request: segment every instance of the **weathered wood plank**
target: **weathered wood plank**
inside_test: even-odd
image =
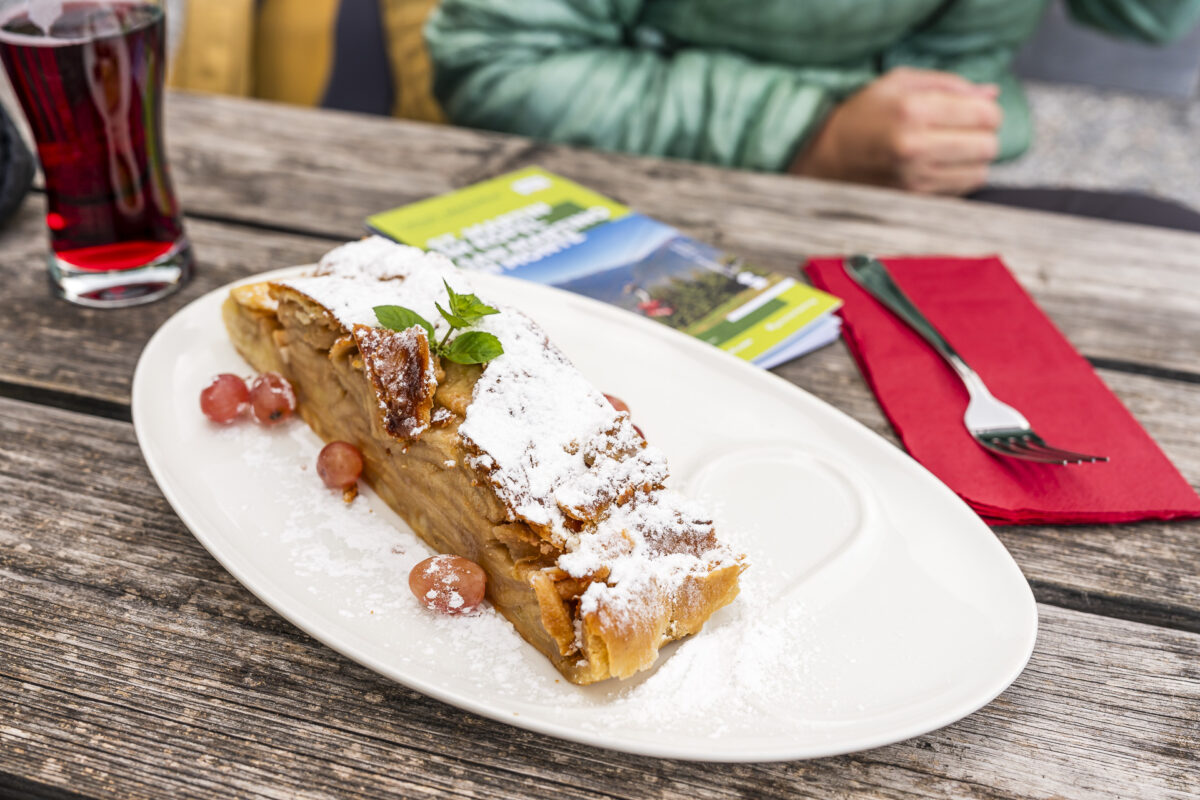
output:
[[[251,597],[187,534],[150,481],[127,424],[0,399],[0,490],[11,500],[0,507],[0,771],[95,797],[151,798],[298,797],[302,798],[423,797],[697,798],[866,796],[888,798],[1200,798],[1200,636],[1043,606],[1039,646],[1024,676],[996,702],[956,725],[912,741],[840,759],[765,765],[703,765],[626,756],[554,740],[468,715],[388,682],[308,639]]]
[[[850,252],[979,254],[998,252],[1077,347],[1090,356],[1140,362],[1196,372],[1200,363],[1200,236],[1145,227],[1115,224],[943,198],[925,198],[890,191],[544,145],[520,138],[395,120],[177,93],[166,104],[170,155],[185,207],[194,212],[355,237],[366,215],[531,164],[543,165],[708,240],[779,269],[791,269],[806,255]]]

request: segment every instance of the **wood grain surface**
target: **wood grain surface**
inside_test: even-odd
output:
[[[341,657],[292,628],[236,583],[189,534],[156,491],[127,423],[0,399],[0,488],[11,501],[0,510],[0,623],[7,655],[0,667],[0,770],[20,772],[36,764],[30,779],[99,797],[152,798],[299,797],[531,797],[693,798],[870,796],[895,798],[1196,797],[1186,777],[1197,768],[1200,740],[1200,636],[1042,605],[1038,651],[1018,682],[981,712],[934,734],[859,755],[810,762],[758,765],[708,765],[620,755],[560,741],[467,714],[405,689]]]
[[[867,189],[543,145],[514,137],[213,97],[174,94],[166,104],[170,156],[199,260],[196,280],[174,298],[143,308],[104,312],[78,308],[48,297],[44,271],[43,196],[34,194],[0,236],[0,486],[7,500],[0,507],[0,798],[652,797],[671,798],[846,797],[915,798],[1199,798],[1200,786],[1200,523],[997,529],[1036,591],[1043,628],[1028,670],[999,700],[953,726],[907,742],[847,757],[768,765],[713,765],[640,758],[562,742],[463,713],[384,679],[310,640],[240,587],[188,534],[147,473],[128,421],[130,381],[137,356],[155,329],[188,300],[241,276],[314,259],[338,241],[358,236],[368,214],[530,164],[540,164],[770,267],[793,272],[805,255],[856,251],[998,253],[1196,487],[1200,477],[1200,236]],[[896,441],[841,343],[777,369],[779,374]]]

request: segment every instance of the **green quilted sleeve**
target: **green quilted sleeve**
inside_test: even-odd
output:
[[[732,53],[690,48],[674,49],[652,30],[639,29],[640,0],[445,0],[429,21],[425,32],[435,66],[435,92],[452,120],[464,125],[522,134],[551,141],[768,171],[785,170],[803,139],[818,126],[840,95],[869,79],[867,75],[846,75],[834,70],[806,71],[755,62]]]

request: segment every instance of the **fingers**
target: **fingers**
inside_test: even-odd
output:
[[[980,188],[986,184],[988,173],[988,164],[935,164],[913,165],[901,173],[899,187],[914,192],[928,194],[963,195]]]
[[[915,193],[961,195],[982,187],[986,183],[989,166],[998,154],[998,138],[993,131],[964,129],[926,129],[902,134],[895,143],[899,166],[895,174],[898,186]]]
[[[801,174],[905,188],[916,192],[960,194],[979,187],[986,181],[988,165],[998,154],[998,131],[1002,115],[995,85],[976,86],[962,77],[944,72],[904,68],[893,70],[837,105],[822,128],[797,156],[791,169]]]
[[[910,67],[898,67],[889,71],[882,79],[915,90],[941,91],[962,94],[974,94],[995,97],[998,93],[998,87],[994,84],[976,84],[954,73]]]
[[[899,122],[933,127],[995,130],[1001,125],[1002,111],[995,99],[980,93],[972,94],[954,93],[941,90],[936,91],[925,90],[909,94],[900,99],[897,105],[897,111],[901,118]]]
[[[893,144],[894,153],[902,163],[956,164],[989,163],[997,157],[999,146],[998,138],[994,132],[981,130],[939,128],[934,129],[900,130],[895,134]]]

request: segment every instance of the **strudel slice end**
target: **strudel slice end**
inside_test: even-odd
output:
[[[469,278],[443,258],[374,237],[339,247],[325,256],[312,275],[233,289],[222,313],[236,349],[257,369],[282,372],[296,390],[299,414],[324,441],[350,441],[364,453],[364,479],[433,549],[470,558],[486,569],[489,601],[572,682],[586,684],[612,677],[627,677],[653,663],[662,644],[698,631],[711,614],[735,598],[744,561],[717,540],[710,517],[698,506],[666,487],[667,465],[662,453],[642,440],[625,412],[617,412],[526,316],[506,306],[475,327],[497,335],[505,352],[485,365],[458,365],[432,355],[425,331],[420,326],[397,332],[378,327],[374,306],[402,305],[437,323],[438,338],[447,331],[433,303],[445,301],[444,279],[460,292],[469,291]]]

